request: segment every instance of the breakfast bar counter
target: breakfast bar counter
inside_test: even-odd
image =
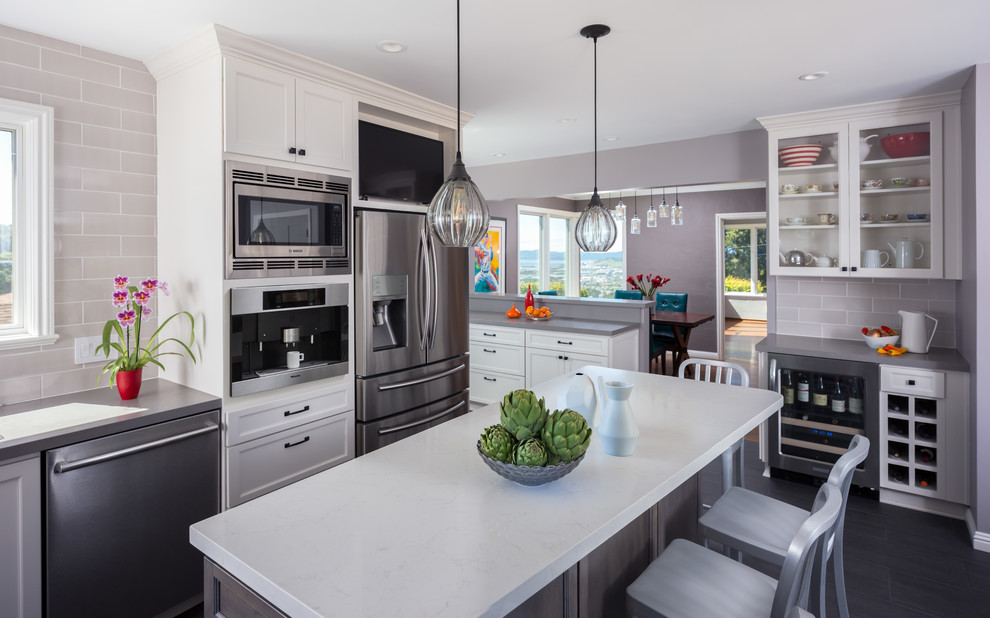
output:
[[[190,541],[213,563],[286,615],[297,617],[340,616],[504,616],[576,565],[697,475],[704,466],[782,407],[781,396],[769,391],[697,382],[657,375],[586,366],[580,370],[596,381],[598,376],[633,383],[632,404],[641,432],[635,452],[627,458],[606,455],[596,434],[582,462],[567,477],[539,487],[523,487],[494,474],[480,458],[475,446],[484,428],[499,422],[498,405],[491,405],[261,497],[191,526]],[[565,375],[533,388],[552,411],[573,375]]]

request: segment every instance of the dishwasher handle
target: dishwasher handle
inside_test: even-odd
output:
[[[54,473],[61,473],[127,456],[215,431],[219,429],[218,424],[210,423],[209,425],[195,430],[172,436],[92,457],[74,461],[58,460],[54,466]]]

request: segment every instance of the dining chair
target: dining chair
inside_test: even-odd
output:
[[[711,382],[723,384],[733,384],[737,373],[739,386],[749,387],[749,373],[740,365],[732,362],[704,359],[688,359],[682,363],[678,369],[678,378],[685,378],[688,371],[692,372],[694,380]],[[743,447],[745,438],[741,438],[721,454],[723,494],[731,487],[743,487]]]
[[[651,331],[651,365],[653,357],[652,355],[655,350],[660,358],[661,373],[666,375],[666,353],[668,349],[673,349],[677,340],[672,327],[667,325],[653,325]],[[667,311],[686,312],[688,297],[687,293],[666,293],[658,292],[655,296],[654,311]],[[674,349],[674,355],[678,354],[678,350]],[[676,358],[672,361],[676,364]]]
[[[776,580],[750,567],[683,539],[675,539],[627,589],[627,615],[642,618],[658,616],[695,616],[787,618],[795,606],[801,606],[807,593],[813,559],[817,553],[824,551],[825,536],[837,523],[843,502],[838,488],[826,483],[819,489],[813,508],[790,539],[780,577]]]
[[[537,293],[538,295],[553,296],[557,296],[558,294],[556,290],[548,290],[544,291],[540,291]]]
[[[710,540],[773,564],[781,565],[787,560],[789,540],[808,515],[807,511],[764,495],[733,486],[698,520],[706,545]],[[821,618],[825,616],[825,583],[828,559],[832,557],[837,602],[841,618],[848,618],[849,614],[844,580],[843,549],[843,527],[849,491],[855,469],[868,455],[870,442],[865,436],[855,435],[846,451],[834,464],[826,482],[837,489],[843,503],[835,527],[826,538],[826,544],[815,566],[811,589],[811,602]]]
[[[635,290],[615,290],[614,297],[616,299],[636,300],[640,300],[644,297],[641,291]]]

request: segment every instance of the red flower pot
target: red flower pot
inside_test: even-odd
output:
[[[116,383],[121,400],[129,400],[137,397],[141,388],[143,368],[126,371],[119,371],[116,375]]]

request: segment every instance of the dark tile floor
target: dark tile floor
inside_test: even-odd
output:
[[[884,504],[866,497],[850,495],[845,525],[845,567],[849,608],[852,618],[913,617],[990,617],[990,554],[972,549],[965,522]],[[817,491],[816,487],[786,480],[762,477],[757,443],[746,441],[745,487],[808,509]],[[711,504],[721,492],[721,474],[717,459],[702,472],[701,496],[703,504]],[[828,584],[828,616],[837,616],[834,587],[830,576]],[[779,568],[746,558],[746,563],[775,577],[779,574]]]

